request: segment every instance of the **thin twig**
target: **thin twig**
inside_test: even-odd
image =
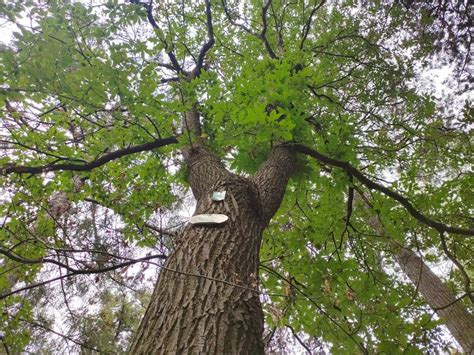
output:
[[[302,50],[304,45],[304,43],[308,35],[311,25],[312,19],[317,10],[318,10],[323,6],[326,1],[327,0],[322,0],[318,5],[313,8],[308,19],[305,24],[303,28],[302,34],[302,38],[300,44],[300,50]]]
[[[298,335],[294,329],[294,328],[289,325],[286,325],[286,326],[292,333],[294,337],[299,343],[310,355],[312,354],[311,350],[302,340]]]
[[[139,262],[143,262],[158,258],[163,259],[167,257],[163,255],[152,255],[144,257],[130,260],[126,262],[102,268],[94,268],[90,269],[82,270],[73,269],[67,266],[66,269],[70,269],[74,270],[67,274],[60,276],[44,281],[32,284],[0,295],[0,300],[4,299],[15,294],[31,289],[41,286],[66,278],[79,275],[97,274],[111,271],[134,264]]]

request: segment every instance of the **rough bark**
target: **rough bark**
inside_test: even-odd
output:
[[[399,252],[396,256],[396,260],[404,272],[417,288],[418,291],[436,313],[462,348],[465,353],[470,354],[474,354],[474,318],[463,306],[456,298],[453,293],[442,281],[424,262],[421,257],[412,251],[406,248],[401,248]]]
[[[130,348],[130,354],[200,353],[213,354],[262,354],[264,348],[262,339],[263,327],[263,314],[258,293],[258,260],[262,233],[281,202],[288,180],[293,168],[293,154],[290,149],[282,147],[275,148],[254,179],[250,179],[230,173],[212,152],[201,146],[184,151],[185,161],[188,167],[190,185],[197,202],[195,214],[210,213],[220,213],[229,216],[229,220],[222,226],[204,226],[188,225],[178,239],[176,249],[170,256],[161,272],[148,308]],[[223,191],[227,192],[224,201],[216,202],[211,200],[212,191]]]
[[[287,146],[283,145],[279,145],[274,148],[268,158],[260,167],[252,179],[257,185],[259,189],[261,198],[264,218],[269,221],[279,208],[283,195],[285,191],[290,174],[294,170],[295,160],[295,156],[294,151]]]

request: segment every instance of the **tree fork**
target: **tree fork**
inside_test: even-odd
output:
[[[263,231],[281,203],[288,180],[294,168],[294,154],[291,148],[283,146],[275,147],[252,179],[239,176],[228,171],[217,157],[205,147],[199,146],[184,151],[189,173],[189,182],[197,203],[195,214],[218,213],[227,215],[229,219],[223,226],[199,226],[188,224],[177,240],[177,247],[167,260],[160,274],[147,311],[132,342],[130,353],[135,354],[166,353],[214,353],[237,354],[263,354],[264,348],[262,337],[264,318],[258,291],[258,274],[259,252]],[[212,191],[224,191],[226,195],[225,200],[217,202],[211,199]]]

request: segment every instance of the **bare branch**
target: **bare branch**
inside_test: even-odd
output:
[[[0,247],[0,254],[2,254],[12,260],[23,264],[31,264],[29,265],[38,264],[49,263],[54,264],[63,268],[71,272],[78,271],[69,266],[56,260],[47,258],[35,259],[27,259],[20,256],[2,247]]]
[[[334,318],[318,303],[314,301],[313,297],[310,296],[302,290],[306,287],[294,278],[291,279],[303,287],[299,287],[291,282],[291,280],[289,280],[271,267],[261,264],[260,263],[260,268],[265,271],[271,273],[277,277],[282,281],[286,283],[302,296],[306,299],[318,309],[325,317],[337,327],[347,336],[359,347],[363,354],[368,354],[368,352],[364,345],[355,339],[354,335],[350,333]]]
[[[3,335],[1,338],[3,346],[5,350],[6,355],[10,355],[11,354],[9,350],[8,346],[5,342]]]
[[[45,258],[35,259],[28,259],[18,255],[4,248],[0,247],[0,253],[12,260],[24,264],[40,264],[49,263],[54,264],[58,266],[67,270],[72,273],[81,273],[85,274],[102,272],[101,269],[95,269],[81,270],[73,268],[68,265],[58,261],[54,259]],[[134,259],[118,256],[110,253],[93,250],[92,253],[98,253],[117,258],[130,261],[138,260],[140,259]],[[161,255],[153,255],[153,258],[157,258],[166,259],[168,256],[160,254]],[[71,250],[74,252],[84,252],[86,251]],[[95,270],[91,273],[90,270]],[[56,249],[57,251],[61,249]]]
[[[170,78],[164,78],[160,79],[160,83],[164,84],[170,82],[177,82],[181,79],[177,77],[172,77]]]
[[[280,20],[281,21],[279,21],[274,9],[273,4],[271,6],[272,14],[275,24],[275,30],[277,34],[278,38],[278,49],[281,51],[283,51],[284,47],[283,36],[282,37],[283,25],[283,14]]]
[[[472,303],[474,303],[474,297],[471,291],[471,281],[468,274],[463,266],[459,261],[449,250],[447,246],[445,237],[443,232],[440,231],[441,246],[445,254],[458,269],[460,272],[463,278],[464,282],[464,289],[465,291]]]

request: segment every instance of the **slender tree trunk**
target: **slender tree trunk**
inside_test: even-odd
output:
[[[404,272],[417,288],[418,291],[437,314],[453,336],[460,345],[465,353],[470,354],[474,354],[474,317],[465,309],[460,301],[456,299],[452,292],[442,281],[424,262],[421,257],[412,251],[406,248],[401,248],[399,253],[396,256],[396,260]]]
[[[474,354],[474,317],[466,309],[449,288],[445,284],[415,252],[409,249],[392,242],[392,245],[399,250],[395,255],[395,260],[428,304],[436,313],[446,327],[462,348],[466,354]],[[369,223],[379,235],[386,235],[384,227],[377,216],[373,215],[369,220]]]
[[[167,260],[157,282],[151,301],[130,348],[130,354],[196,353],[217,354],[262,354],[264,349],[262,338],[264,320],[258,292],[258,273],[259,251],[263,231],[280,204],[290,175],[293,169],[294,155],[287,147],[276,147],[252,180],[230,173],[218,159],[206,149],[200,146],[186,152],[185,159],[189,172],[189,182],[197,202],[196,214],[209,213],[225,214],[230,218],[225,224],[216,226],[204,226],[188,225],[178,239],[176,249]],[[212,191],[223,191],[227,192],[224,201],[211,201]]]

